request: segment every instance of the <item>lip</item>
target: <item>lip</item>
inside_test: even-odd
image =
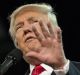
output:
[[[30,36],[26,38],[25,42],[35,39],[36,39],[36,37]]]

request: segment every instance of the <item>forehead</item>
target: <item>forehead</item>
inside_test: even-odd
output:
[[[26,20],[33,18],[34,20],[34,18],[40,20],[40,19],[46,21],[44,22],[48,21],[48,17],[47,14],[36,11],[23,11],[23,12],[18,14],[15,18],[15,23],[18,22]]]

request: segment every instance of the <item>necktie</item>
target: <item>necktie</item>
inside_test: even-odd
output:
[[[32,72],[32,75],[38,75],[45,70],[42,66],[38,65],[40,66],[35,66],[35,67]]]

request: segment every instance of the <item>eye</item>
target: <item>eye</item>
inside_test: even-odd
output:
[[[21,28],[23,27],[21,26],[17,26],[16,29],[16,31]]]
[[[18,23],[15,28],[16,30],[16,31],[22,28],[24,24],[25,23]]]
[[[34,19],[33,19],[29,21],[30,24],[38,22],[38,20]]]

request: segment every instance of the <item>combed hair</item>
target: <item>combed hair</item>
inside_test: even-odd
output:
[[[15,31],[14,26],[14,23],[15,19],[18,14],[26,10],[32,10],[41,12],[48,15],[48,16],[52,23],[56,26],[58,25],[57,22],[56,16],[51,6],[47,4],[43,3],[41,4],[28,4],[21,6],[14,11],[13,12],[10,16],[10,25],[9,32],[12,38],[15,45],[16,45],[15,33],[14,35]]]

